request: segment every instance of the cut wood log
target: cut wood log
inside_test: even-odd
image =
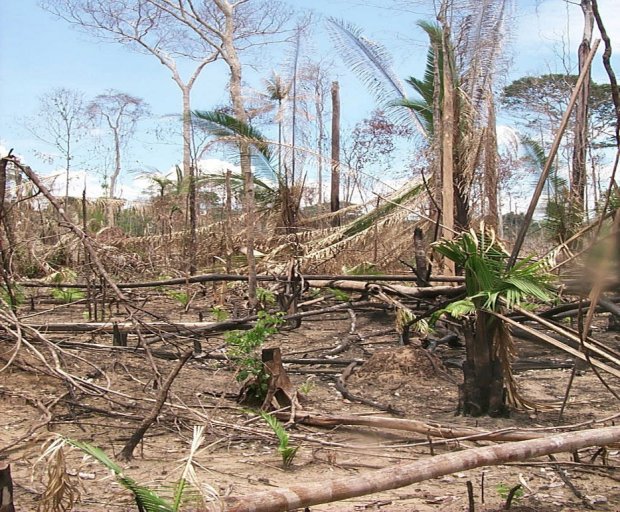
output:
[[[464,292],[464,286],[454,286],[416,287],[390,284],[388,285],[373,285],[348,279],[343,280],[323,280],[311,279],[307,280],[308,286],[319,288],[336,288],[348,291],[368,292],[374,286],[379,290],[385,293],[394,293],[411,298],[434,298],[440,296],[454,296]]]
[[[620,426],[610,427],[560,434],[537,439],[471,449],[460,452],[445,453],[408,464],[390,467],[358,476],[346,477],[312,483],[299,484],[284,488],[272,489],[243,496],[224,499],[226,512],[272,512],[299,509],[325,503],[329,503],[399,488],[434,478],[479,467],[490,466],[528,460],[536,457],[563,452],[573,452],[591,446],[604,446],[620,442]]]
[[[434,437],[445,439],[474,439],[478,441],[515,441],[530,440],[544,436],[538,432],[512,429],[510,428],[492,432],[468,427],[453,426],[415,420],[374,416],[364,416],[344,415],[332,416],[308,413],[302,413],[295,416],[295,422],[318,427],[329,427],[345,425],[352,426],[366,426],[376,428],[396,430],[422,434],[423,438]],[[282,413],[277,416],[285,421],[290,419],[288,413]]]

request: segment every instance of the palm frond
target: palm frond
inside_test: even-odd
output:
[[[193,114],[195,121],[197,127],[201,127],[214,137],[223,142],[233,143],[238,144],[242,142],[249,144],[251,148],[252,162],[257,170],[276,180],[280,179],[271,149],[269,143],[260,131],[248,124],[241,121],[230,115],[220,111],[194,111]]]
[[[121,467],[112,461],[103,450],[88,443],[71,439],[67,439],[67,443],[78,448],[96,460],[114,473],[116,478],[121,485],[131,492],[132,492],[139,507],[146,512],[175,512],[175,510],[169,502],[162,498],[152,490],[139,484],[131,478],[125,475]]]
[[[417,184],[408,188],[402,192],[369,213],[362,216],[358,219],[352,222],[344,231],[344,236],[351,236],[367,229],[373,225],[377,219],[384,217],[396,209],[402,204],[411,199],[419,195],[424,189],[423,184]]]
[[[365,37],[361,29],[350,23],[329,17],[327,25],[330,36],[343,60],[368,88],[378,101],[388,110],[394,100],[407,98],[403,85],[392,69],[392,59],[387,49],[380,44]],[[414,111],[403,109],[401,112],[413,127],[426,139],[428,136],[423,124]]]

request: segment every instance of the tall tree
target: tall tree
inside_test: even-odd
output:
[[[238,122],[248,124],[249,118],[245,106],[242,84],[242,64],[240,58],[241,51],[269,42],[269,37],[282,32],[284,26],[290,19],[291,11],[279,2],[259,0],[214,0],[197,3],[187,0],[148,0],[149,4],[174,19],[183,30],[193,34],[192,41],[198,41],[223,60],[228,68],[229,74],[229,91],[233,113]],[[254,255],[254,231],[255,227],[254,186],[252,172],[250,147],[242,141],[239,145],[241,171],[244,176],[245,193],[244,204],[246,223],[246,238],[249,280],[248,285],[249,302],[253,308],[256,304],[256,267]]]
[[[128,94],[113,90],[109,90],[97,96],[87,105],[87,112],[93,123],[102,124],[111,135],[114,152],[114,166],[107,185],[108,198],[116,198],[116,185],[122,169],[122,154],[134,132],[137,122],[148,114],[149,107],[142,99]]]
[[[190,274],[195,271],[196,239],[196,191],[194,182],[195,170],[192,161],[192,140],[191,93],[196,81],[206,65],[216,60],[219,55],[219,50],[201,39],[194,37],[193,31],[175,17],[150,0],[132,0],[113,2],[106,0],[42,0],[43,7],[55,15],[84,30],[90,35],[125,45],[135,51],[153,56],[169,71],[182,96],[182,168],[188,182],[188,198],[190,230],[190,240],[188,249]],[[195,66],[187,79],[182,76],[178,65],[179,61],[189,61]]]
[[[331,212],[334,213],[340,209],[340,96],[339,83],[335,80],[331,85],[332,108],[331,143]],[[334,225],[340,225],[339,217],[335,216],[333,222]]]
[[[190,174],[192,137],[191,118],[191,92],[199,76],[207,64],[218,59],[218,50],[193,36],[192,32],[153,2],[149,0],[129,0],[121,2],[112,2],[108,0],[43,0],[42,5],[48,11],[82,29],[92,36],[122,44],[137,52],[153,56],[168,70],[182,94],[183,138],[183,170],[186,176]],[[190,61],[194,67],[188,78],[183,78],[178,66],[181,61]]]
[[[39,113],[36,119],[29,120],[26,127],[41,141],[51,146],[58,152],[64,164],[65,176],[65,194],[64,205],[66,210],[68,205],[70,173],[76,149],[76,145],[86,132],[86,122],[83,93],[67,88],[57,88],[39,97]]]
[[[581,89],[575,109],[574,144],[572,159],[571,199],[579,210],[584,210],[586,195],[586,160],[588,141],[588,101],[590,93],[590,72],[588,67],[586,80]],[[580,4],[584,17],[584,27],[583,36],[578,51],[579,73],[584,69],[584,64],[590,51],[594,21],[591,0],[581,0]]]

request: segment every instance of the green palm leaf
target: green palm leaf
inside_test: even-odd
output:
[[[263,175],[279,182],[280,178],[269,143],[260,131],[228,114],[218,111],[194,111],[193,115],[195,119],[196,126],[204,128],[208,133],[224,142],[231,142],[236,144],[243,142],[249,144],[252,149],[252,161],[257,171],[263,172]]]
[[[78,448],[95,459],[114,473],[117,479],[121,485],[133,493],[139,510],[146,512],[175,512],[176,509],[167,501],[159,496],[152,490],[139,484],[131,478],[124,475],[122,468],[111,460],[103,450],[88,443],[70,439],[66,439],[69,444]]]

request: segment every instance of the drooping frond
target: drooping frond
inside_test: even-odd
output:
[[[496,71],[502,43],[506,36],[506,18],[509,0],[469,0],[466,7],[459,10],[465,14],[462,18],[454,20],[453,25],[458,32],[455,51],[457,58],[457,67],[460,71],[463,90],[470,100],[474,109],[478,112],[488,92],[493,76]]]
[[[277,178],[278,174],[276,166],[273,160],[273,155],[269,144],[267,140],[260,131],[228,114],[218,111],[194,111],[193,114],[195,121],[195,125],[204,129],[211,135],[221,141],[235,144],[246,143],[251,146],[252,162],[257,170],[261,171],[270,177]]]
[[[253,176],[255,201],[259,209],[274,208],[279,198],[278,190],[265,181],[254,175]],[[244,189],[244,177],[239,173],[231,173],[230,181],[232,190],[236,195],[240,196]],[[225,186],[226,182],[226,177],[222,174],[212,173],[214,174],[207,174],[203,176],[205,182],[215,186]]]
[[[366,38],[358,27],[344,21],[329,17],[328,24],[329,34],[345,63],[362,81],[387,111],[395,100],[406,99],[407,96],[403,85],[392,69],[392,59],[388,51],[379,43]],[[408,109],[402,109],[399,117],[409,122],[426,140],[427,134],[424,125],[415,112]]]

